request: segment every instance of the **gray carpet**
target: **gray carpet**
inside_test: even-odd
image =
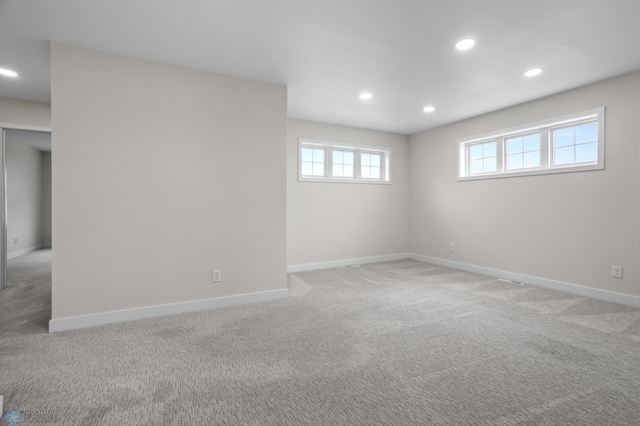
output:
[[[4,395],[5,409],[27,410],[30,417],[53,415],[51,424],[80,425],[555,425],[640,425],[640,310],[525,285],[505,283],[487,277],[408,260],[290,275],[289,300],[145,320],[52,334],[43,330],[47,285],[22,282],[0,294],[0,394]]]
[[[44,333],[48,331],[48,323],[51,318],[51,264],[52,256],[51,249],[44,249],[22,256],[7,261],[7,281],[8,287],[0,293],[0,338],[38,333]]]

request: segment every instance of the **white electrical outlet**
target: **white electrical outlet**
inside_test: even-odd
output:
[[[614,266],[616,265],[612,266],[612,277],[617,278],[622,278],[623,276],[623,267],[621,266]]]
[[[15,238],[14,239],[14,244],[18,244],[19,240],[17,237]]]
[[[212,281],[215,282],[221,282],[221,270],[213,270],[212,273]]]
[[[454,244],[452,243],[450,244],[449,245],[449,250],[450,252],[454,252]]]

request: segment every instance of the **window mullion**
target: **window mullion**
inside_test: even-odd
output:
[[[505,159],[504,152],[506,148],[505,143],[505,137],[497,138],[496,149],[496,160],[497,164],[496,171],[498,173],[504,173],[505,169],[504,165]]]
[[[541,137],[540,150],[541,164],[540,162],[541,169],[549,169],[551,164],[551,156],[552,150],[550,146],[550,139],[549,135],[551,131],[547,128],[540,132]]]

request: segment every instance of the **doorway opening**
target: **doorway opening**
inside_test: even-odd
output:
[[[7,227],[7,256],[8,260],[42,249],[51,249],[51,133],[27,130],[5,129],[5,159]]]
[[[15,285],[22,285],[36,277],[40,280],[45,279],[49,288],[51,284],[51,200],[51,133],[50,129],[19,126],[1,125],[0,130],[2,134],[0,150],[0,240],[0,289],[5,289]]]
[[[0,312],[0,321],[3,333],[22,335],[26,333],[39,333],[48,331],[48,323],[51,317],[52,282],[51,277],[52,266],[51,207],[52,203],[51,128],[0,124],[0,300],[3,308]]]

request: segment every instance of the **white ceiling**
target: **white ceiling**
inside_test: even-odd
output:
[[[0,96],[50,102],[48,39],[114,53],[289,86],[288,116],[294,118],[409,134],[640,69],[640,0],[187,0],[0,0],[0,65],[20,72],[18,79],[0,78]],[[476,48],[465,52],[455,51],[454,43],[467,36],[477,39]],[[544,67],[543,75],[525,79],[521,73],[533,67]],[[357,97],[363,91],[373,92],[373,100],[363,101]],[[438,110],[428,115],[421,110],[432,103]]]

